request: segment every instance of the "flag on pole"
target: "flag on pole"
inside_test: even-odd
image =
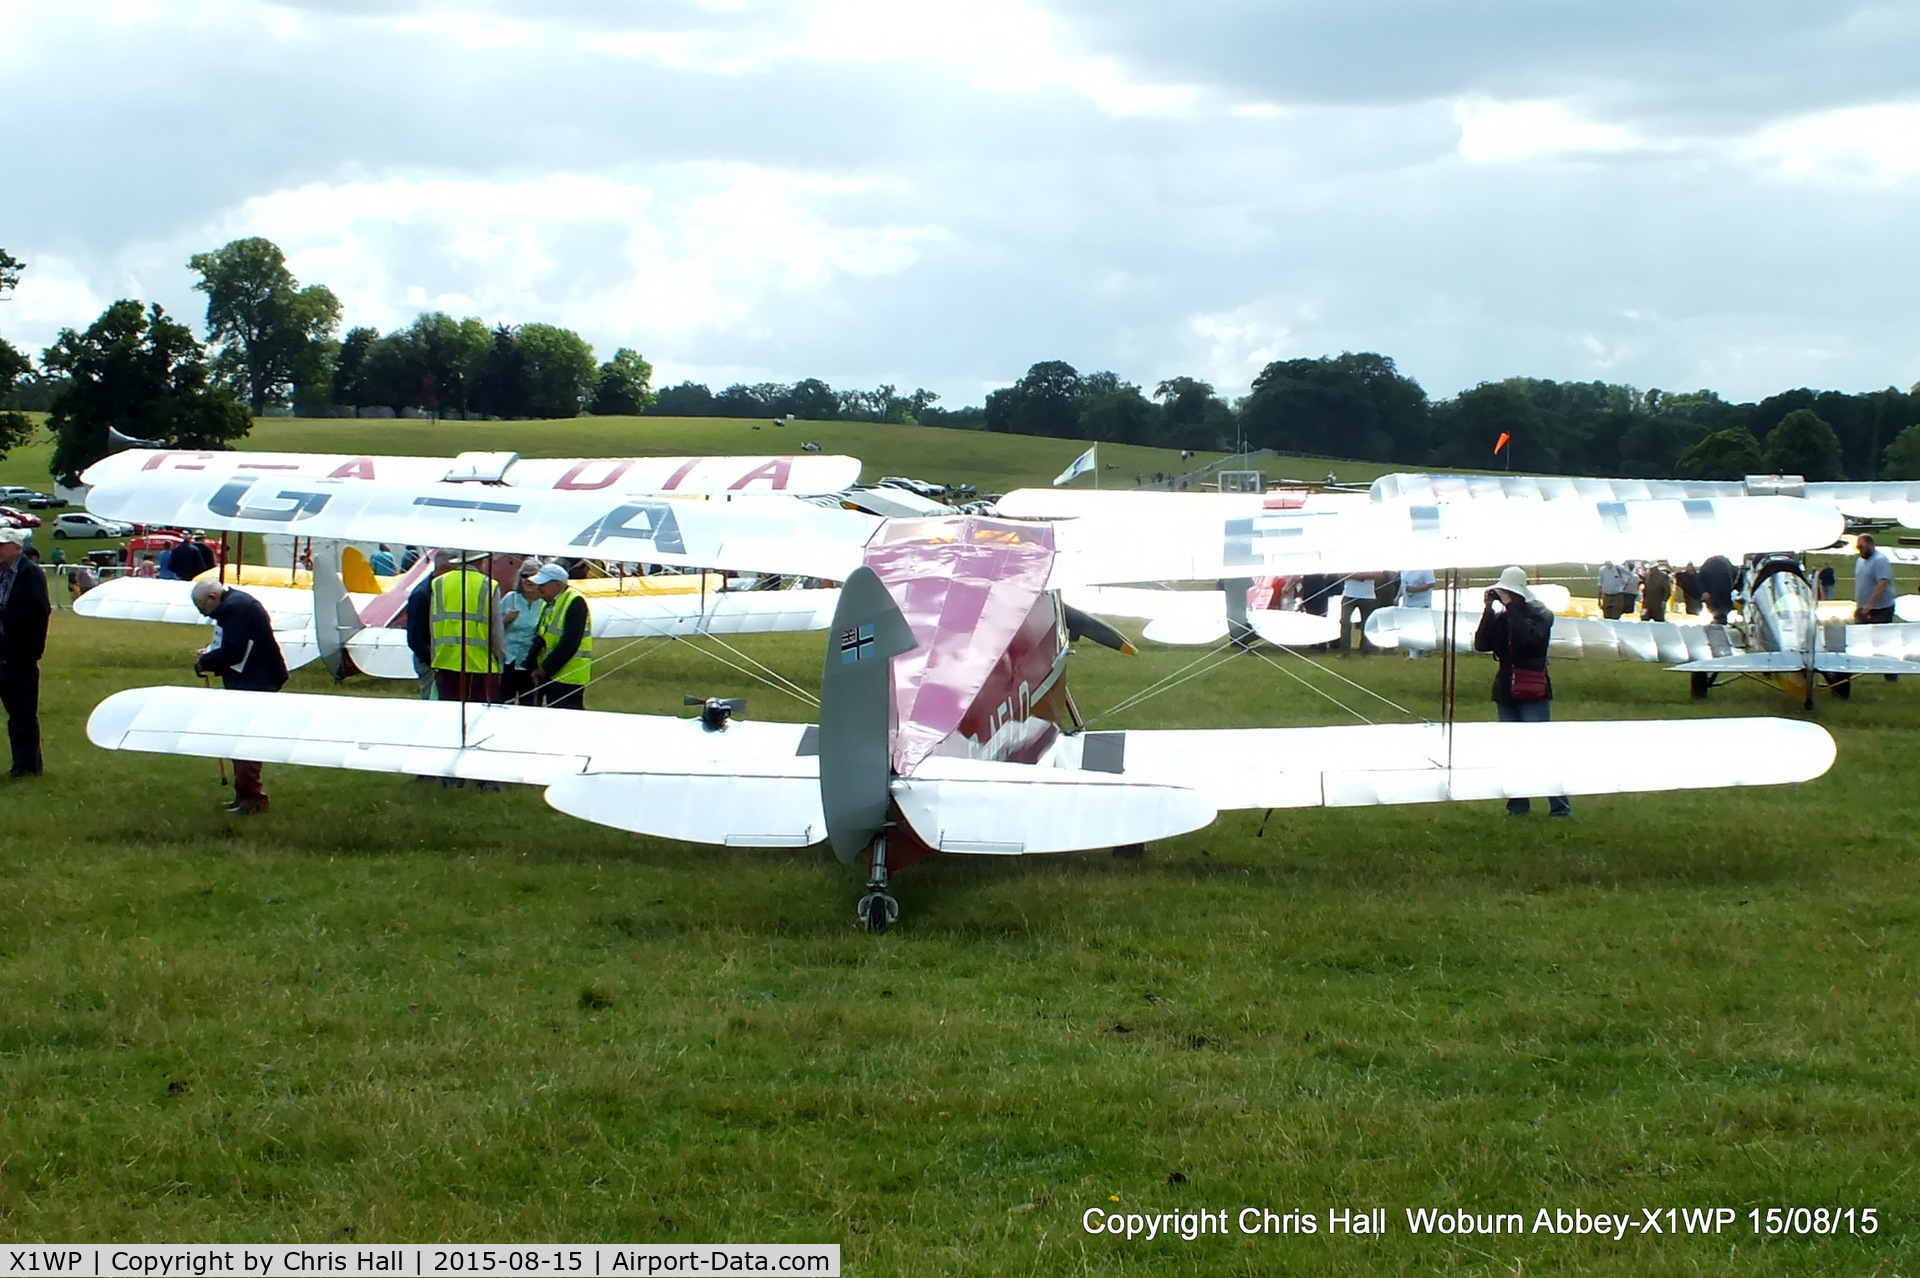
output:
[[[1510,434],[1506,432],[1502,432],[1498,437],[1493,449],[1493,453],[1497,456],[1510,441]]]
[[[1097,470],[1097,442],[1077,458],[1053,481],[1053,486],[1061,486],[1067,484],[1080,475]]]

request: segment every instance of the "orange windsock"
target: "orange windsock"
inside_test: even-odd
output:
[[[1510,434],[1506,432],[1502,432],[1498,437],[1493,449],[1493,454],[1498,455],[1501,451],[1510,441]]]

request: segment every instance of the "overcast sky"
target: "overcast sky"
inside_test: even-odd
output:
[[[248,234],[280,243],[300,281],[333,287],[351,325],[402,326],[423,309],[577,328],[602,354],[630,344],[656,363],[656,382],[825,379],[837,386],[927,386],[957,406],[1053,357],[1146,384],[1189,373],[1238,395],[1269,360],[1368,349],[1388,354],[1436,396],[1512,374],[1607,380],[1752,398],[1795,385],[1860,390],[1920,379],[1920,4],[1788,0],[776,0],[769,2],[258,0],[0,0],[0,115],[8,141],[0,195],[0,243],[30,268],[0,316],[0,334],[34,351],[125,295],[203,320],[186,257]]]

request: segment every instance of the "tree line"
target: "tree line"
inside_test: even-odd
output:
[[[57,439],[53,473],[67,480],[108,451],[110,431],[179,447],[220,447],[247,432],[254,416],[279,407],[313,415],[368,409],[501,418],[565,418],[583,413],[894,422],[1196,450],[1260,449],[1419,468],[1493,468],[1631,477],[1725,479],[1763,471],[1797,473],[1811,480],[1920,479],[1920,386],[1855,394],[1796,388],[1753,402],[1729,402],[1710,390],[1677,393],[1613,383],[1517,378],[1488,382],[1435,402],[1386,355],[1368,352],[1273,361],[1233,403],[1196,376],[1163,379],[1150,392],[1110,371],[1082,373],[1064,361],[1042,361],[980,405],[946,409],[929,390],[839,390],[819,379],[710,387],[690,381],[655,390],[651,363],[627,347],[600,363],[591,345],[570,329],[544,323],[494,324],[433,311],[390,333],[357,326],[338,336],[342,305],[325,285],[301,286],[272,242],[255,236],[189,259],[206,299],[206,344],[157,305],[117,300],[84,332],[65,328],[36,364],[0,337],[0,456],[32,433],[22,409],[46,411]],[[24,265],[0,249],[0,298],[17,284]]]

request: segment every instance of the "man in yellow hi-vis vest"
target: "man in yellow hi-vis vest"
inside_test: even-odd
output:
[[[584,690],[590,679],[593,644],[590,613],[586,599],[571,586],[565,569],[554,562],[541,567],[532,578],[536,592],[546,602],[537,639],[538,664],[532,674],[543,704],[549,708],[584,709]]]
[[[496,585],[484,570],[489,555],[471,553],[432,580],[430,618],[433,668],[440,701],[491,703],[497,701],[504,640]]]

